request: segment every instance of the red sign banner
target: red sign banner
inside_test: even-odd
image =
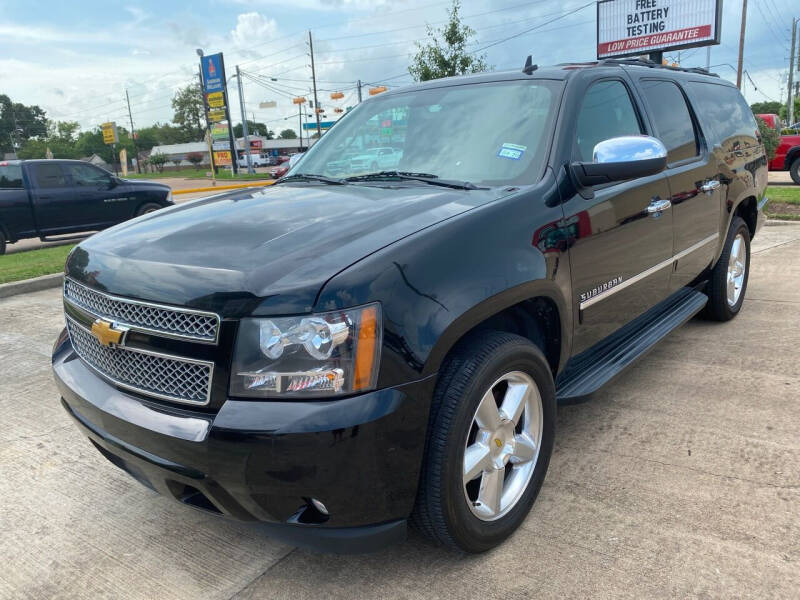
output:
[[[673,31],[657,33],[598,44],[598,56],[614,53],[632,52],[642,48],[647,49],[664,45],[688,44],[703,38],[708,38],[711,34],[711,25],[705,25]]]

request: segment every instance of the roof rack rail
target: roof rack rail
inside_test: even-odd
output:
[[[648,59],[640,58],[606,58],[598,61],[598,66],[624,65],[641,66],[651,68],[658,68],[676,71],[687,72],[719,77],[719,75],[700,67],[693,67],[689,68],[660,64]]]

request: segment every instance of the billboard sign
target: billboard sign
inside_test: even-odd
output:
[[[204,87],[204,93],[209,94],[216,92],[222,92],[225,88],[225,77],[223,56],[221,52],[216,54],[201,57],[201,61]]]
[[[210,109],[208,112],[209,121],[213,123],[218,123],[218,122],[226,120],[226,113],[225,109]]]
[[[232,164],[232,156],[230,150],[223,151],[214,151],[214,161],[217,166],[226,166]]]
[[[716,44],[720,42],[721,0],[601,0],[597,5],[597,59],[637,55],[661,51]]]
[[[227,123],[211,123],[211,134],[212,140],[229,140],[229,127]]]
[[[225,102],[224,93],[220,91],[221,92],[213,92],[206,95],[207,104],[209,108],[225,108]]]

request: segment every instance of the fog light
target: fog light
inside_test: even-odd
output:
[[[325,505],[320,501],[314,498],[311,498],[311,503],[322,515],[328,516],[329,513]]]

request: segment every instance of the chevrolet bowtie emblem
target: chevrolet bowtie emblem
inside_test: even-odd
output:
[[[124,335],[125,331],[114,328],[113,324],[102,319],[97,319],[92,325],[91,332],[101,345],[108,347],[120,343]]]

